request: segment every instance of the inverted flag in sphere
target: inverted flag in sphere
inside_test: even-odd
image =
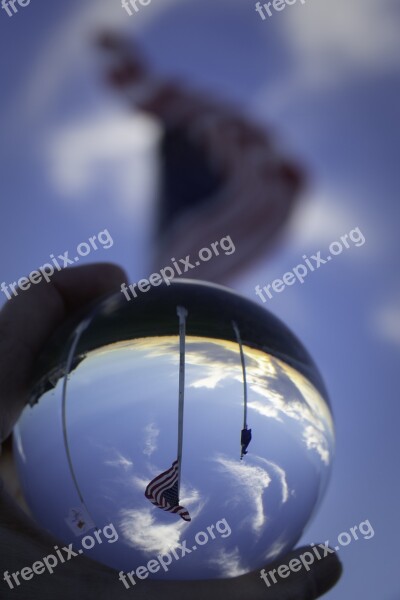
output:
[[[247,454],[247,448],[251,441],[252,437],[252,430],[245,427],[241,432],[241,458],[243,458],[243,456]]]
[[[179,469],[179,464],[177,459],[173,463],[171,468],[159,475],[149,483],[145,491],[145,496],[156,506],[168,512],[175,513],[181,516],[182,519],[186,521],[191,521],[191,518],[187,510],[183,507],[179,505],[178,487]]]

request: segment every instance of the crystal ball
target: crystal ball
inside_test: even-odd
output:
[[[157,579],[198,579],[232,577],[257,569],[290,550],[300,538],[320,502],[328,482],[334,450],[334,430],[329,401],[321,376],[305,348],[283,323],[259,305],[223,287],[196,281],[178,280],[128,300],[121,292],[105,298],[76,316],[58,331],[38,360],[30,404],[25,409],[14,430],[14,449],[22,490],[33,517],[40,526],[89,557],[122,572]]]

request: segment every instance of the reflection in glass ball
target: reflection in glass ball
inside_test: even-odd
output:
[[[127,573],[169,552],[172,564],[149,575],[153,578],[188,579],[230,577],[256,569],[292,548],[303,532],[326,487],[333,454],[334,438],[332,418],[323,384],[310,356],[283,324],[259,306],[221,287],[181,280],[128,302],[120,293],[107,299],[57,335],[41,359],[31,406],[26,408],[15,430],[15,454],[25,497],[36,521],[59,538],[79,548],[82,538],[112,523],[119,538],[96,544],[87,552],[91,558]]]

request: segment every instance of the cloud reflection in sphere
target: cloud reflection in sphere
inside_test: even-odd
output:
[[[91,520],[99,529],[112,522],[118,534],[117,542],[97,544],[86,553],[92,558],[126,573],[161,555],[178,549],[185,539],[191,552],[152,574],[152,578],[190,579],[232,577],[256,569],[293,548],[320,502],[327,483],[334,449],[333,424],[326,393],[318,371],[302,345],[282,323],[259,306],[221,287],[181,280],[169,286],[162,286],[129,302],[120,294],[110,297],[58,333],[40,360],[32,405],[25,410],[15,430],[15,455],[25,498],[36,521],[60,539],[80,547],[79,531],[74,533],[67,518],[83,501]],[[186,307],[184,412],[179,502],[190,514],[191,522],[153,505],[145,495],[146,488],[153,479],[170,468],[177,455],[180,342],[177,306]],[[244,374],[247,382],[247,423],[253,434],[245,455],[241,461],[240,437],[244,415]],[[240,345],[244,353],[245,374],[241,364]],[[65,415],[63,422],[63,392],[65,388]],[[234,322],[240,334],[240,344],[235,334]],[[68,370],[68,356],[73,362]]]

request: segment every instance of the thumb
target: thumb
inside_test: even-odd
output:
[[[341,564],[336,554],[330,549],[322,550],[317,546],[321,557],[319,560],[311,545],[297,549],[262,569],[229,579],[169,581],[151,581],[143,582],[144,598],[157,598],[162,596],[166,599],[185,600],[189,597],[193,600],[216,600],[222,598],[229,598],[229,600],[315,600],[332,588],[339,579],[342,571]],[[265,582],[264,577],[269,578]]]
[[[271,593],[271,597],[275,600],[313,600],[320,597],[333,587],[340,578],[342,571],[342,565],[335,551],[322,545],[301,547],[294,550],[280,559],[268,565],[260,571],[260,579]]]

